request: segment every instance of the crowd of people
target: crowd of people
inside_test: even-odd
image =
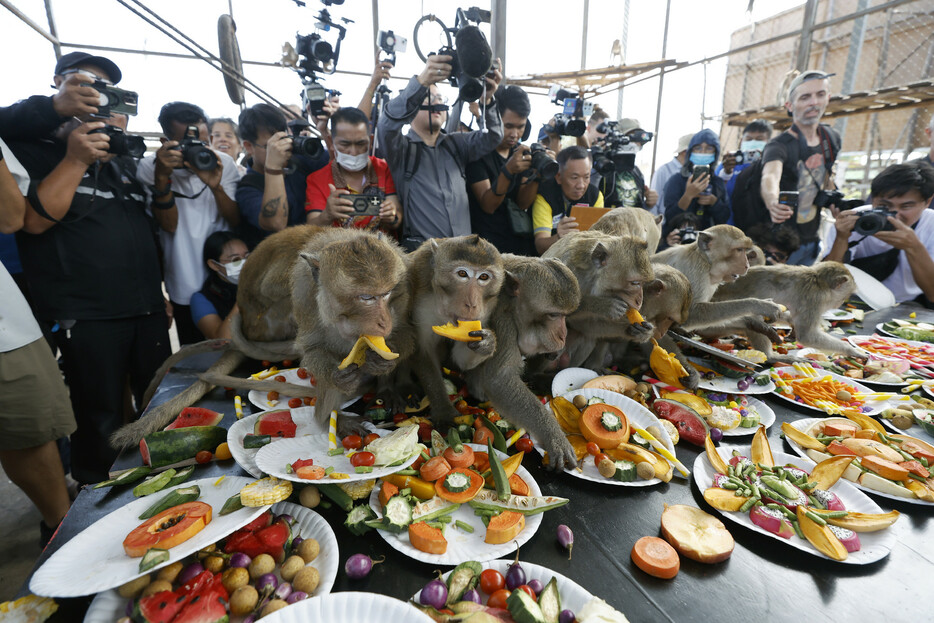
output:
[[[380,62],[358,107],[341,107],[337,97],[325,102],[319,114],[262,103],[243,109],[238,119],[211,118],[196,103],[168,102],[160,109],[161,147],[140,159],[118,151],[113,138],[127,131],[127,114],[100,114],[97,84],[118,84],[123,74],[112,60],[80,51],[63,55],[54,68],[55,95],[32,97],[0,110],[0,221],[2,252],[0,323],[0,425],[0,461],[10,478],[29,495],[42,514],[45,540],[69,509],[65,470],[79,485],[104,480],[116,454],[107,437],[135,413],[148,382],[170,352],[169,329],[174,322],[181,345],[230,336],[239,271],[253,248],[272,233],[298,224],[379,229],[411,251],[427,239],[478,233],[502,252],[536,256],[581,228],[573,208],[634,207],[652,212],[663,226],[659,250],[696,240],[696,232],[717,224],[737,224],[761,247],[769,263],[811,264],[821,259],[852,262],[887,284],[899,300],[934,301],[934,216],[926,209],[934,196],[934,118],[927,132],[933,147],[925,159],[889,167],[872,182],[870,204],[885,211],[885,229],[861,238],[852,230],[866,208],[846,210],[834,188],[834,163],[840,152],[841,136],[820,121],[830,97],[828,74],[808,70],[791,82],[786,104],[792,127],[776,135],[768,121],[753,121],[744,128],[738,152],[729,152],[710,128],[680,137],[676,154],[648,179],[635,163],[636,154],[653,137],[633,118],[614,121],[597,107],[580,137],[566,136],[556,119],[540,129],[531,145],[530,98],[520,87],[501,85],[502,74],[495,65],[480,101],[472,108],[481,129],[447,132],[449,108],[437,85],[451,77],[451,56],[434,55],[382,109],[375,128],[371,123],[373,93],[392,67]],[[595,167],[609,134],[617,141],[613,158]],[[57,440],[70,435],[70,461],[63,471]],[[820,241],[821,212],[836,218],[828,240]],[[311,123],[325,139],[308,136]],[[59,355],[67,389],[55,362]]]

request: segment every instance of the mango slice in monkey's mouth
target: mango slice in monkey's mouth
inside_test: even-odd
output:
[[[433,331],[440,336],[454,340],[464,342],[479,341],[483,338],[470,336],[469,332],[482,330],[482,325],[481,321],[458,321],[457,327],[450,322],[443,325],[436,326],[432,326]]]
[[[369,348],[375,352],[382,358],[386,360],[392,360],[398,358],[399,354],[393,352],[387,347],[384,337],[362,335],[356,342],[348,355],[339,364],[338,369],[342,370],[353,364],[361,366],[365,363],[366,349]]]
[[[639,310],[638,310],[630,306],[626,313],[627,320],[632,324],[638,324],[644,321],[644,319]]]

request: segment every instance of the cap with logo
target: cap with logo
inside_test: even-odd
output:
[[[789,86],[788,93],[788,99],[790,100],[795,89],[805,82],[813,80],[825,79],[835,75],[834,73],[827,73],[816,70],[808,70],[800,74],[793,79]]]
[[[55,75],[60,75],[65,71],[76,67],[80,65],[92,65],[97,67],[104,71],[108,76],[112,84],[116,84],[122,79],[122,74],[119,68],[114,62],[107,58],[102,56],[95,56],[85,52],[76,51],[63,55],[56,64],[55,69]]]

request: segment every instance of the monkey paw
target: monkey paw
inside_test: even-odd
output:
[[[480,337],[481,339],[477,341],[468,342],[468,347],[479,355],[488,356],[492,355],[496,347],[496,337],[494,332],[488,329],[480,329],[482,330],[472,331],[467,334],[472,337]]]
[[[785,307],[769,300],[756,301],[755,310],[756,314],[765,318],[772,319],[778,319],[785,310]]]
[[[756,317],[743,317],[743,326],[749,331],[764,335],[771,343],[776,344],[782,343],[783,339],[771,325]]]
[[[352,434],[359,435],[363,437],[372,432],[363,426],[364,418],[350,416],[343,414],[338,414],[337,425],[337,434],[340,439]]]
[[[548,454],[549,462],[546,469],[558,472],[578,466],[575,452],[565,436],[559,432],[556,434],[548,433],[542,445]]]
[[[362,367],[363,372],[375,376],[381,376],[389,374],[395,369],[398,364],[398,359],[387,360],[383,358],[374,351],[368,349],[366,353],[366,360]]]
[[[641,321],[643,322],[633,324],[628,327],[626,332],[635,342],[640,343],[648,342],[654,334],[655,326],[647,321]]]
[[[340,391],[346,395],[352,396],[358,393],[358,389],[363,379],[363,373],[361,368],[355,364],[351,364],[342,370],[335,371],[332,376],[332,384]]]
[[[607,315],[610,320],[620,320],[625,319],[628,311],[630,307],[628,303],[618,298],[615,298],[610,300],[607,312]]]
[[[430,404],[431,419],[436,428],[441,428],[445,425],[453,424],[455,417],[461,415],[454,407],[450,401],[445,401],[439,404]]]
[[[688,375],[680,378],[679,380],[684,387],[689,390],[693,390],[697,389],[700,379],[698,371],[692,366],[686,362],[682,362],[684,368],[688,371]]]

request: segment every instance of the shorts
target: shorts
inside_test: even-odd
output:
[[[25,346],[0,354],[0,450],[12,450],[32,448],[71,434],[77,429],[70,400],[60,371],[45,339],[41,338]]]

